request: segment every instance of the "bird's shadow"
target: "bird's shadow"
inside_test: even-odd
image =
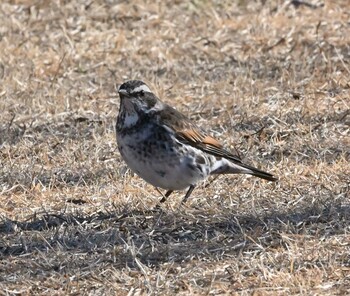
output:
[[[327,205],[322,208],[310,207],[290,213],[272,213],[262,216],[233,214],[228,211],[213,215],[211,211],[202,209],[188,211],[184,209],[177,211],[173,211],[159,207],[148,211],[120,209],[110,213],[103,212],[87,215],[60,213],[43,213],[39,215],[34,215],[29,221],[21,222],[3,218],[0,224],[0,255],[2,259],[10,257],[27,257],[24,255],[37,254],[50,256],[53,261],[56,253],[69,254],[71,263],[69,268],[74,269],[89,265],[93,261],[101,264],[112,263],[114,268],[135,267],[140,264],[150,267],[158,266],[165,262],[182,262],[197,258],[220,257],[230,255],[236,255],[241,252],[252,251],[260,252],[267,248],[287,248],[288,242],[284,240],[284,235],[330,236],[344,232],[350,221],[350,205]],[[56,258],[58,262],[52,265],[59,265],[60,258]],[[79,259],[84,254],[84,260]]]

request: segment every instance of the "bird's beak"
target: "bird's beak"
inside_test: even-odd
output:
[[[118,91],[119,95],[123,95],[127,96],[128,95],[126,90],[124,89],[119,89]]]

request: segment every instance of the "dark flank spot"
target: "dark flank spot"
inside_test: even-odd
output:
[[[198,154],[195,159],[195,162],[199,164],[205,164],[206,162],[204,157]]]
[[[197,171],[198,169],[201,173],[202,171],[202,165],[198,164],[196,165]]]
[[[165,177],[166,173],[167,172],[161,171],[156,171],[156,173],[162,177]]]
[[[191,170],[196,170],[195,166],[193,164],[189,163],[188,162],[187,167]]]

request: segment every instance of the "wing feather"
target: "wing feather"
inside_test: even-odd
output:
[[[241,159],[237,156],[224,149],[221,143],[214,138],[210,136],[206,135],[202,133],[199,130],[187,129],[185,130],[176,131],[176,135],[177,139],[184,143],[188,144],[207,153],[211,154],[218,157],[223,157],[235,162],[241,163]]]
[[[182,142],[190,145],[207,153],[214,155],[214,156],[226,158],[234,162],[238,163],[242,163],[241,159],[237,156],[224,149],[222,145],[219,141],[212,137],[208,135],[200,129],[191,121],[184,115],[168,105],[164,104],[164,108],[160,111],[159,116],[159,121],[166,125],[169,129],[173,130],[177,139]]]

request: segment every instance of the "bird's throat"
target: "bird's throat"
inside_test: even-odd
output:
[[[139,120],[140,119],[138,114],[136,113],[138,112],[125,112],[125,114],[123,126],[125,128],[130,128],[136,125]]]

